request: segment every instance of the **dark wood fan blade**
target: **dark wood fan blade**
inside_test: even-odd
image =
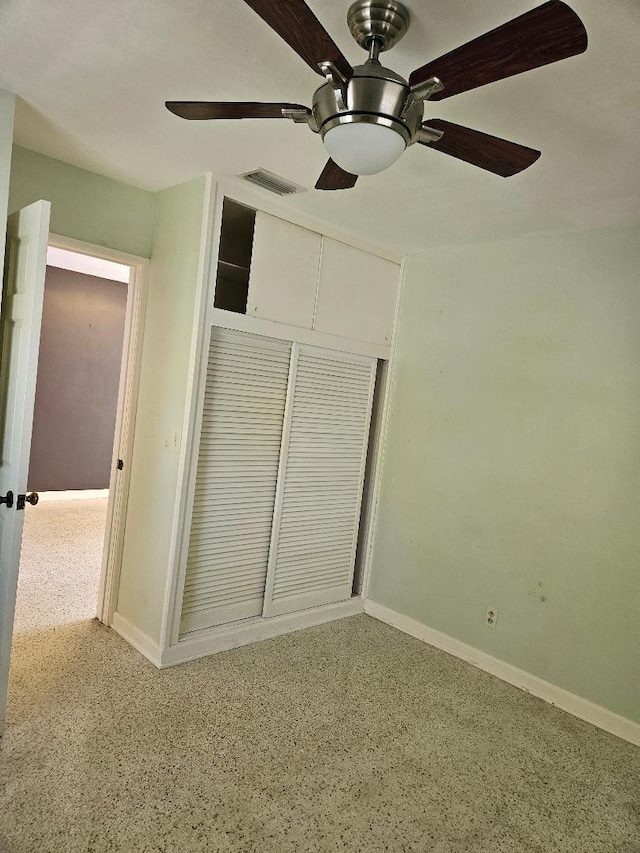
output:
[[[166,102],[166,106],[169,111],[182,118],[192,120],[231,119],[258,118],[283,118],[281,109],[297,109],[306,110],[307,108],[298,104],[284,103],[236,102],[215,102],[181,101],[179,102]]]
[[[410,85],[416,85],[433,76],[438,77],[444,85],[444,89],[429,99],[438,100],[564,59],[585,51],[587,47],[587,33],[580,19],[572,9],[559,0],[550,0],[544,4],[487,33],[414,71],[409,78]]]
[[[249,5],[316,73],[323,74],[318,66],[318,62],[331,61],[348,80],[353,74],[353,69],[311,10],[303,0],[244,0]]]
[[[335,190],[352,188],[359,177],[343,170],[331,159],[329,159],[322,172],[315,186],[316,189],[323,190]]]
[[[530,148],[440,119],[430,119],[422,126],[443,132],[443,136],[437,141],[421,143],[429,147],[504,177],[509,177],[531,166],[540,156],[541,152]]]

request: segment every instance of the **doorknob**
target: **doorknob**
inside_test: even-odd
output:
[[[16,509],[19,510],[23,510],[25,507],[25,503],[29,503],[34,507],[39,501],[39,496],[37,492],[33,492],[29,495],[19,494],[17,498]]]
[[[5,503],[8,509],[13,508],[14,498],[14,494],[10,489],[4,497],[0,496],[0,505]]]

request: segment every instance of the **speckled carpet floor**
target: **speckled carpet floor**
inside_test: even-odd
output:
[[[354,617],[159,672],[112,632],[89,618],[57,622],[52,612],[37,629],[28,618],[16,635],[7,726],[0,758],[0,850],[4,853],[48,853],[120,851],[127,853],[309,853],[313,851],[475,853],[636,853],[640,850],[640,750],[366,616]],[[60,579],[62,596],[73,596],[76,585],[60,573],[59,541],[32,552],[50,564],[45,576]],[[47,606],[26,576],[44,567],[23,564],[20,608],[46,616]],[[56,613],[86,613],[86,603],[62,607]],[[59,601],[58,593],[48,590],[47,602]]]
[[[72,623],[95,617],[102,557],[107,508],[107,498],[83,500],[43,500],[35,507],[26,507],[14,628],[16,635]]]

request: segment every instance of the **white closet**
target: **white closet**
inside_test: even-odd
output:
[[[159,410],[155,438],[162,453],[160,477],[171,487],[162,502],[146,503],[142,523],[150,532],[167,529],[160,560],[154,549],[157,535],[125,548],[113,627],[157,666],[170,666],[244,644],[363,612],[379,483],[382,438],[388,410],[387,370],[400,291],[400,258],[378,246],[367,246],[309,216],[267,201],[269,197],[237,182],[212,185],[206,180],[204,207],[198,262],[180,267],[195,308],[190,362],[172,373],[173,390]],[[184,413],[168,403],[179,398],[183,381]]]
[[[180,628],[181,634],[261,615],[269,617],[350,599],[377,359],[213,327],[211,339]]]

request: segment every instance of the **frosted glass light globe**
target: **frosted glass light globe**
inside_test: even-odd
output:
[[[323,139],[324,144],[334,162],[345,171],[357,175],[371,175],[385,170],[397,160],[406,148],[406,143],[401,134],[386,126],[368,123],[345,123],[328,130]]]

